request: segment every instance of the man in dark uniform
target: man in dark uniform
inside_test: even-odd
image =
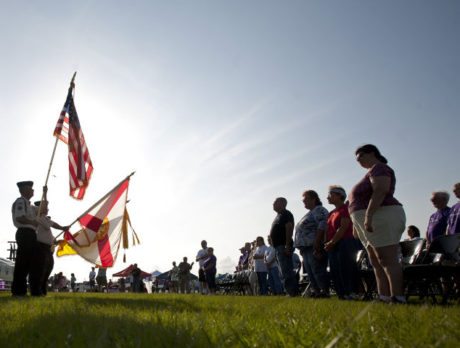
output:
[[[14,203],[12,207],[12,213],[13,223],[17,228],[16,236],[17,250],[12,287],[11,291],[13,296],[27,296],[27,277],[30,273],[37,240],[35,229],[38,225],[35,210],[31,207],[29,199],[34,195],[33,185],[33,181],[23,181],[17,183],[21,196]]]
[[[190,265],[187,261],[187,257],[184,257],[182,262],[178,265],[179,271],[179,287],[182,294],[186,293],[190,293],[190,271],[192,268],[194,263],[193,261]]]

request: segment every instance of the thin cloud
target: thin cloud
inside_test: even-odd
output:
[[[329,159],[319,161],[312,165],[309,165],[307,168],[298,170],[293,172],[289,172],[288,174],[284,175],[278,179],[273,181],[273,180],[266,184],[258,187],[258,188],[249,193],[251,194],[258,194],[276,187],[282,186],[287,184],[302,176],[312,173],[330,165],[342,159],[350,157],[348,152],[343,152],[341,155],[335,156]]]

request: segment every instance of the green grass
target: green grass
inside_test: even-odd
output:
[[[448,347],[460,347],[460,306],[420,305],[395,306],[357,302],[341,302],[334,298],[320,300],[297,298],[183,295],[157,294],[52,294],[45,298],[13,298],[6,294],[0,295],[0,347],[189,347],[323,347],[337,337],[337,347],[427,347],[431,346]]]

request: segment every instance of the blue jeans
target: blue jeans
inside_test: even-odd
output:
[[[279,246],[275,247],[276,252],[276,256],[280,270],[281,276],[283,280],[283,285],[286,293],[292,296],[297,296],[297,281],[293,269],[292,252],[294,251],[293,247],[289,256],[285,254],[285,248],[284,244]]]
[[[268,273],[269,285],[271,290],[274,295],[278,295],[282,293],[281,281],[279,273],[278,267],[273,267],[268,269]]]
[[[268,272],[256,272],[258,280],[259,290],[259,295],[267,295],[268,293],[268,285],[267,278]]]
[[[313,256],[313,247],[311,246],[309,247],[303,247],[300,249],[303,259],[304,271],[308,274],[311,284],[314,289],[319,290],[327,291],[329,287],[329,279],[327,271],[327,255],[325,251],[320,255],[324,256],[320,260]]]
[[[328,252],[331,277],[333,281],[336,292],[339,297],[344,297],[356,292],[357,284],[357,268],[355,258],[356,260],[356,250],[354,238],[347,238],[339,241],[335,246],[334,250]]]

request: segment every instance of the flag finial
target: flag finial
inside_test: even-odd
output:
[[[77,72],[75,71],[72,78],[70,83],[71,85],[75,83],[74,82],[76,75]]]

